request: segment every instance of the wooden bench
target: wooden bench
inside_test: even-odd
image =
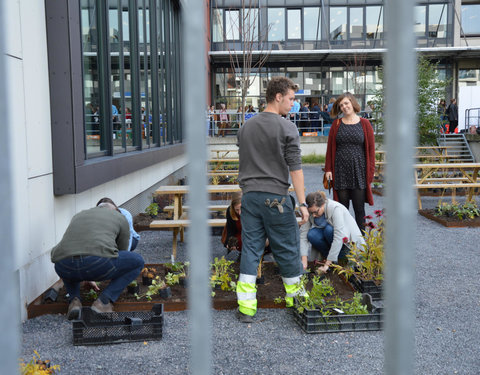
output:
[[[456,189],[463,188],[467,188],[467,201],[472,201],[476,189],[480,187],[480,181],[477,179],[480,168],[480,163],[444,163],[440,164],[434,163],[429,164],[425,163],[423,164],[414,164],[414,187],[417,191],[418,208],[422,209],[421,200],[419,190],[424,189],[452,189],[452,198],[454,198],[456,193]]]
[[[219,205],[209,205],[208,208],[209,211],[217,212],[221,212],[223,213],[226,211],[229,206],[228,204],[223,204]],[[173,214],[174,210],[174,206],[172,205],[168,205],[170,206],[165,206],[163,209],[164,212],[167,212]],[[183,205],[182,209],[184,210],[182,211],[187,211],[189,208],[189,206],[185,205]]]
[[[237,150],[227,149],[213,149],[209,151],[213,152],[211,153],[216,153],[216,159],[219,159],[226,158],[228,154],[233,153],[235,153],[237,156],[238,158],[238,148]],[[221,154],[223,155],[220,155]]]

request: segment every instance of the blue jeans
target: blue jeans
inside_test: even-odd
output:
[[[328,256],[333,239],[334,235],[334,229],[328,222],[324,228],[319,228],[315,227],[309,230],[307,234],[307,239],[318,252],[320,252],[323,258],[326,259]],[[346,258],[346,256],[349,250],[347,246],[343,245],[338,257],[338,259]]]
[[[248,275],[256,275],[259,262],[265,248],[265,241],[268,237],[273,256],[279,267],[281,275],[288,278],[301,275],[303,268],[300,260],[299,245],[299,230],[294,211],[294,203],[289,195],[280,195],[262,192],[248,192],[242,196],[242,211],[241,215],[242,233],[242,251],[240,265],[240,273]],[[276,199],[279,203],[284,200],[282,212],[275,206],[266,205],[266,201],[272,203]]]
[[[103,291],[99,297],[102,303],[115,302],[126,286],[138,276],[144,266],[144,261],[141,255],[135,252],[123,251],[118,251],[118,258],[109,258],[94,256],[77,256],[65,258],[55,263],[55,271],[63,281],[66,289],[69,295],[69,301],[76,297],[80,299],[80,283],[83,281],[97,281],[112,280],[109,284]]]

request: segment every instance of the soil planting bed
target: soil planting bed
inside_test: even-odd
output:
[[[480,216],[473,219],[468,219],[460,220],[456,217],[452,216],[434,216],[435,210],[431,209],[425,209],[423,210],[418,210],[419,214],[429,219],[439,223],[447,227],[480,227]]]
[[[187,288],[180,285],[175,285],[170,287],[172,296],[169,298],[161,298],[157,295],[152,296],[152,301],[148,301],[144,298],[138,301],[134,295],[127,293],[126,289],[122,293],[114,306],[115,311],[150,311],[154,303],[164,303],[164,311],[178,311],[187,309]],[[278,304],[274,303],[274,298],[286,296],[281,276],[276,271],[277,268],[273,262],[265,262],[262,270],[264,278],[264,284],[257,285],[258,308],[284,308],[284,303]],[[49,300],[43,301],[42,295],[28,306],[28,319],[45,314],[66,313],[68,305],[65,289],[62,287],[59,291],[56,303]],[[215,295],[212,299],[213,307],[218,310],[237,309],[237,304],[236,293],[229,291],[215,290]],[[353,298],[354,288],[341,277],[331,272],[326,275],[331,281],[337,293],[342,300]],[[156,268],[156,274],[162,278],[165,276],[165,269],[163,264],[151,264],[146,266]],[[89,290],[82,290],[82,300],[84,306],[90,306],[94,299],[88,297]],[[142,285],[142,279],[140,275],[137,279],[140,288],[139,295],[146,292],[148,287]],[[234,263],[233,268],[238,276],[239,271],[239,263]],[[99,282],[100,289],[106,282]],[[307,289],[311,289],[311,285],[307,285]]]

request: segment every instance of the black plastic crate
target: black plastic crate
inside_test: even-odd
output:
[[[375,309],[368,314],[358,315],[347,315],[343,314],[326,316],[322,315],[319,309],[306,309],[300,314],[296,308],[294,308],[294,319],[306,333],[330,333],[339,332],[362,331],[377,331],[382,329],[383,325],[383,316],[382,309]]]
[[[364,281],[360,279],[354,274],[347,280],[352,284],[355,289],[361,293],[369,293],[374,301],[383,299],[382,294],[382,287],[377,285],[372,281]]]
[[[73,321],[73,345],[94,345],[118,343],[135,341],[158,340],[162,338],[164,318],[163,317],[163,304],[155,304],[151,311],[127,312],[116,312],[99,314],[88,308],[82,308],[81,316],[79,320]]]

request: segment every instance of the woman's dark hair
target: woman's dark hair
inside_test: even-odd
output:
[[[326,201],[326,196],[325,192],[318,190],[320,191],[312,192],[314,193],[309,193],[306,198],[306,203],[308,207],[317,206],[317,207],[321,207]]]
[[[231,216],[234,221],[238,220],[239,218],[236,212],[235,211],[234,207],[240,203],[241,203],[242,197],[242,192],[236,192],[232,194],[232,198],[231,203],[228,209],[229,209],[230,216]]]
[[[338,97],[332,107],[331,113],[331,117],[335,117],[342,112],[340,109],[340,103],[343,99],[348,98],[350,101],[355,112],[355,113],[359,113],[361,110],[360,106],[357,101],[353,94],[346,92]]]
[[[268,83],[266,93],[266,100],[268,104],[274,101],[277,94],[279,93],[283,95],[287,94],[289,89],[293,90],[295,93],[298,89],[298,85],[294,83],[291,79],[281,76],[276,76],[271,79]]]
[[[107,197],[104,197],[97,202],[96,206],[98,206],[102,203],[108,203],[113,205],[118,212],[120,212],[117,205],[111,199]]]

